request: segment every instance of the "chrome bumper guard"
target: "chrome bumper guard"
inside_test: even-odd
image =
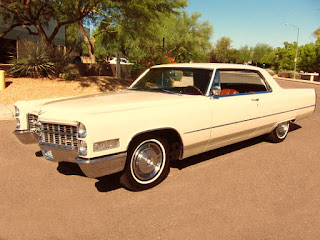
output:
[[[28,130],[17,130],[13,132],[21,143],[26,144],[34,144],[39,142],[39,138],[37,134]]]
[[[119,172],[123,170],[125,166],[127,154],[126,152],[96,158],[90,159],[80,158],[78,155],[77,149],[73,147],[65,146],[60,146],[49,144],[40,143],[40,147],[43,155],[47,160],[55,162],[70,162],[78,164],[82,171],[87,177],[94,178],[100,177],[111,174]]]

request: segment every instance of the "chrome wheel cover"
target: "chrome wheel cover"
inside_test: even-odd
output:
[[[289,122],[285,122],[281,123],[277,126],[276,131],[277,136],[281,139],[282,139],[287,135],[289,128]]]
[[[131,170],[136,181],[142,184],[147,184],[154,181],[161,173],[163,169],[165,162],[165,151],[161,143],[156,140],[149,140],[140,144],[136,149],[132,156],[131,161]]]

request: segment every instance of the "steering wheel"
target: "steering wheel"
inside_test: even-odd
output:
[[[188,89],[192,91],[191,92],[189,91],[190,94],[197,95],[204,95],[202,91],[197,87],[192,85],[187,86],[185,89],[187,93],[188,91]]]

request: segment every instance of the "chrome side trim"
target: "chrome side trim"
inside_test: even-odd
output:
[[[282,114],[290,112],[295,111],[312,107],[315,107],[315,105],[311,105],[309,106],[303,107],[286,111],[280,112],[279,113],[271,114],[255,118],[248,119],[240,121],[228,123],[227,124],[219,125],[215,126],[192,131],[186,132],[183,134],[188,134],[196,132],[203,131],[215,128],[217,128],[230,125],[236,124],[249,121],[255,120],[268,117]]]

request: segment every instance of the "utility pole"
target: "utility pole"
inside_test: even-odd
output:
[[[294,63],[294,79],[296,79],[296,70],[297,62],[298,52],[298,48],[299,44],[298,46],[299,36],[299,27],[298,27],[294,25],[289,23],[285,23],[286,26],[290,26],[289,25],[297,29],[297,42],[296,53],[294,61],[295,65]]]
[[[116,65],[116,76],[117,78],[121,78],[121,71],[120,56],[120,51],[117,51],[116,58],[117,58]]]

